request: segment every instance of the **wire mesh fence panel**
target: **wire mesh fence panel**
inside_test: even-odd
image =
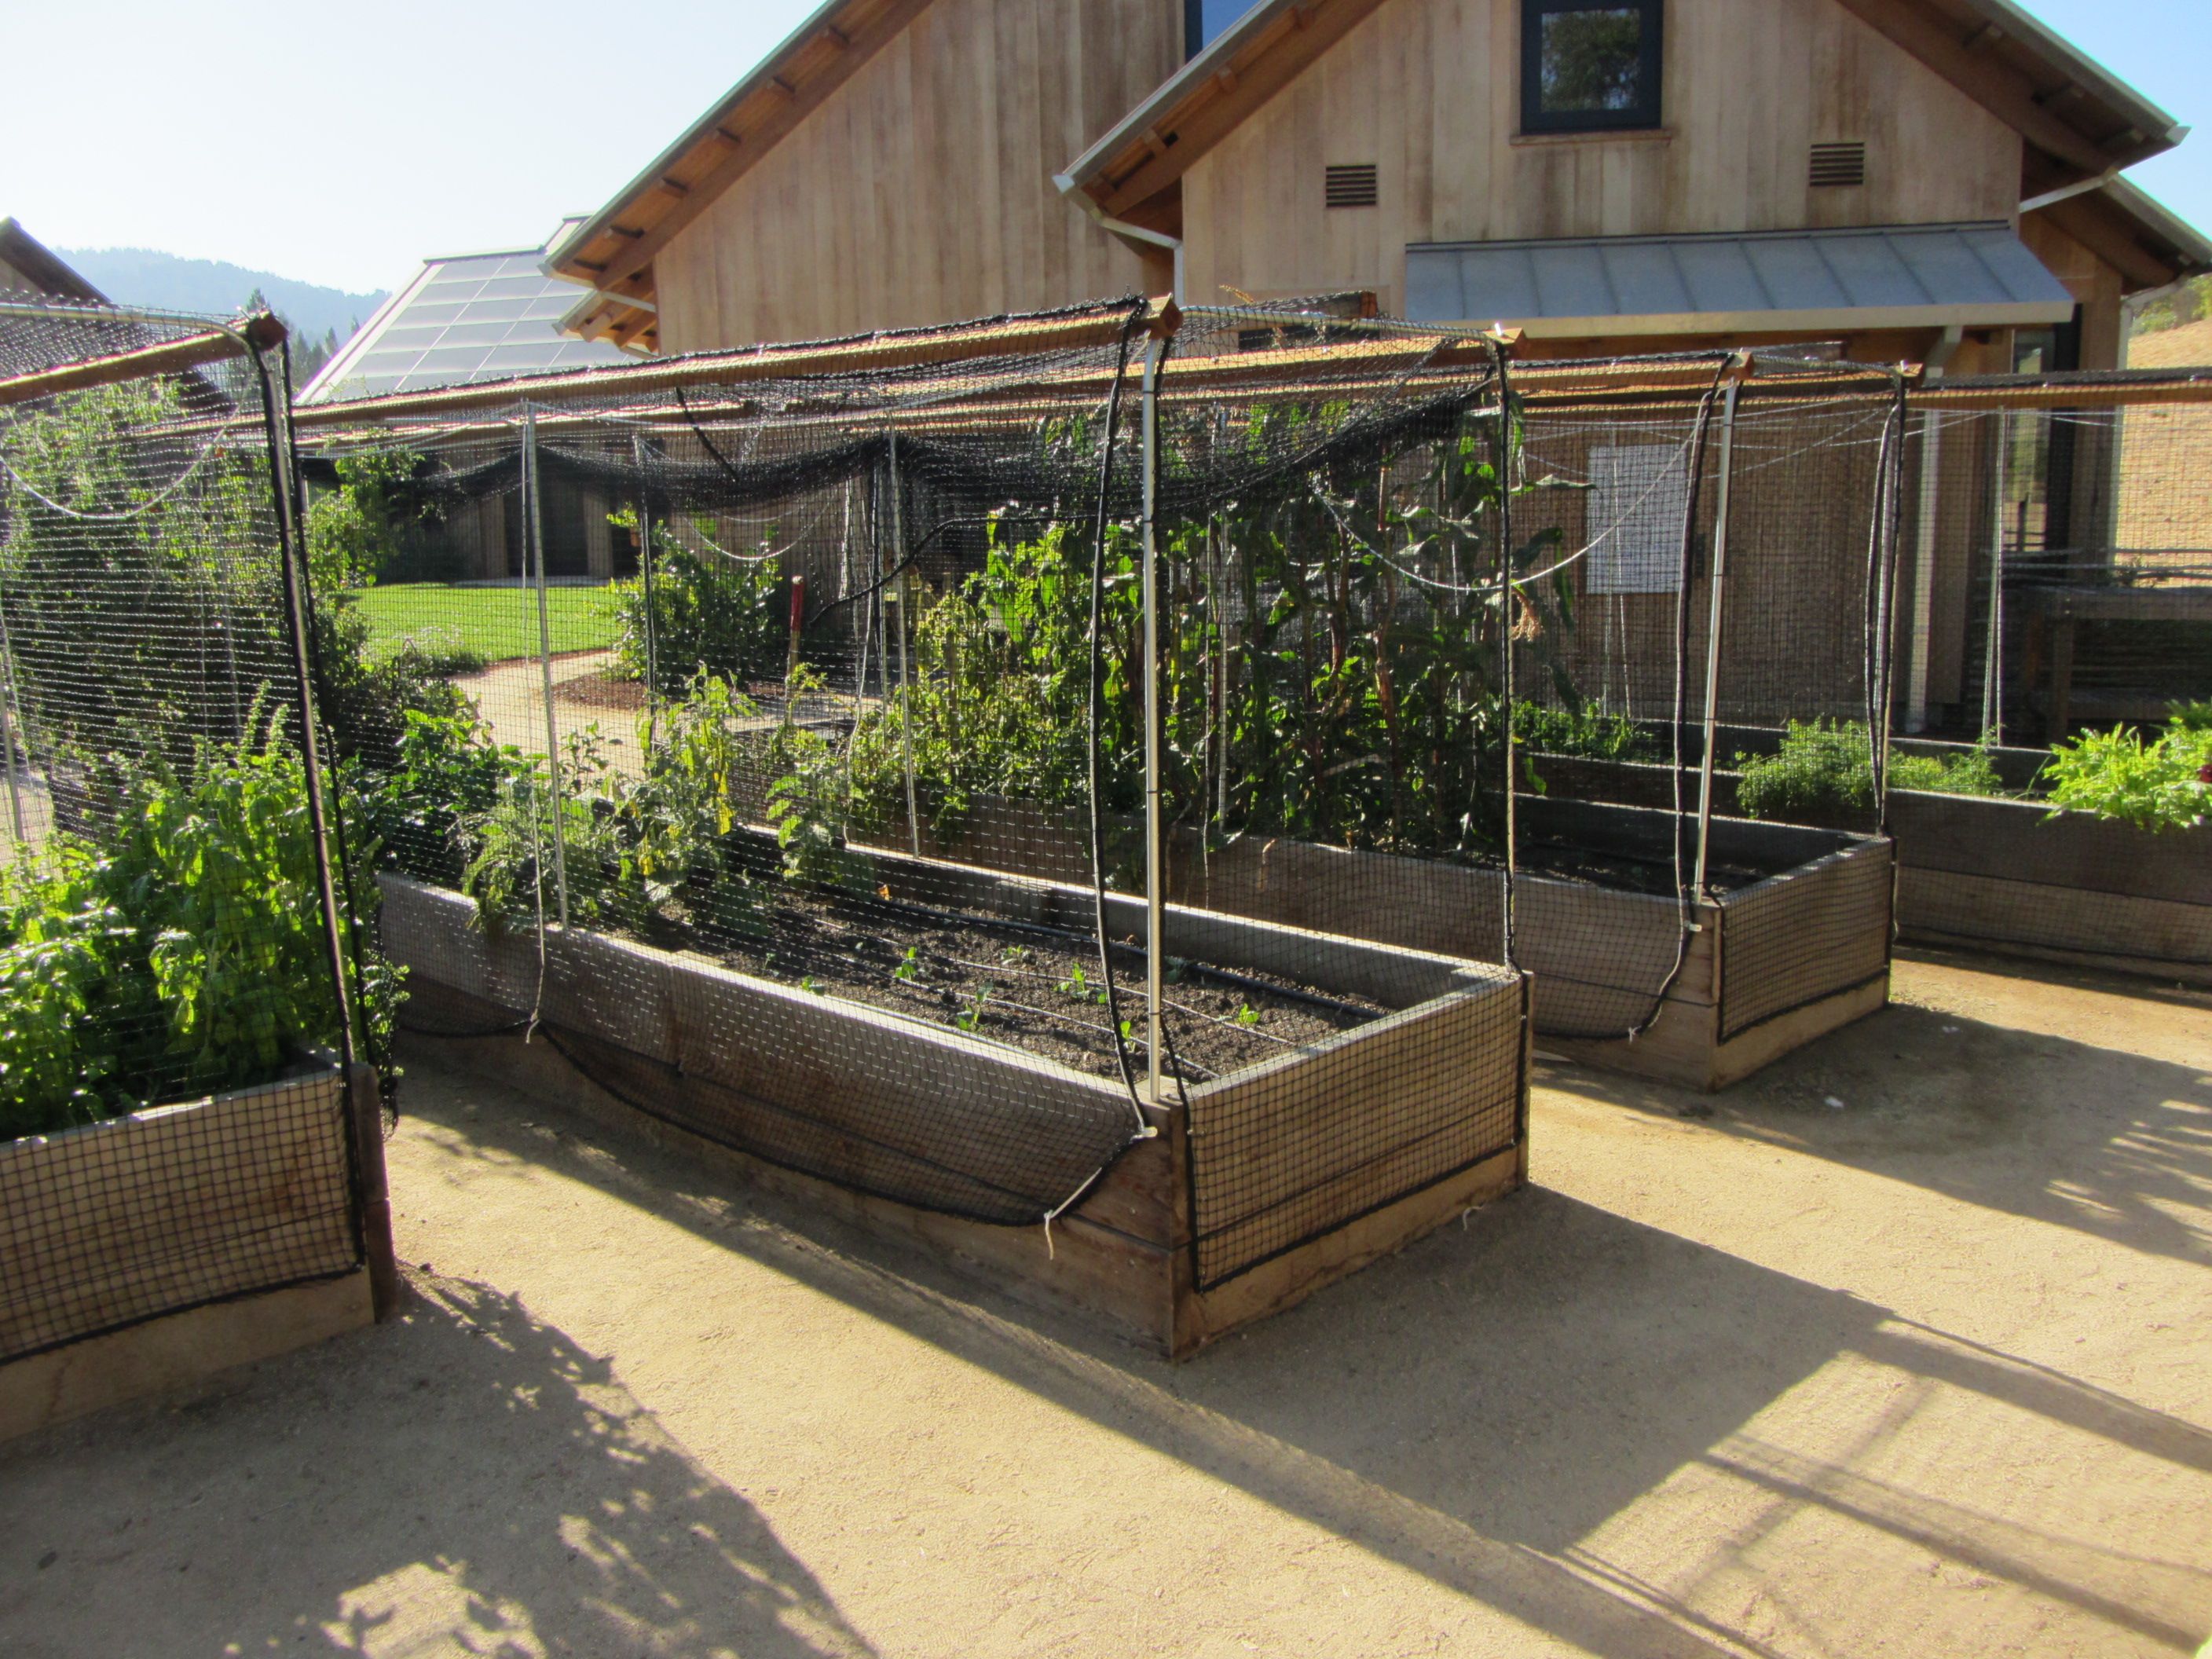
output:
[[[406,509],[452,529],[495,516],[520,520],[506,576],[441,590],[435,601],[522,617],[521,651],[441,678],[459,709],[408,720],[406,738],[379,758],[379,837],[388,871],[465,900],[463,910],[410,893],[399,949],[478,995],[409,1015],[422,1030],[482,1033],[538,1023],[592,1075],[651,1113],[755,1155],[906,1203],[1002,1223],[1036,1222],[1079,1195],[1146,1127],[1133,1088],[1143,1015],[1126,990],[1140,926],[1103,942],[1091,881],[1088,614],[1100,562],[1127,557],[1133,457],[1137,307],[1098,312],[1079,349],[872,374],[749,377],[645,394],[503,401],[422,432],[368,420],[309,446],[338,485],[372,455],[407,475]],[[361,611],[390,605],[392,583],[368,582],[350,601]]]
[[[2181,977],[2212,977],[2212,842],[2203,823],[2212,791],[2212,535],[2202,509],[2212,442],[2212,409],[2198,402],[2066,408],[2063,387],[1998,382],[1961,390],[1916,411],[1910,593],[1893,810],[1903,866],[1899,921],[1910,937],[2014,950]]]
[[[340,975],[354,979],[369,1024],[389,1017],[391,982],[373,963],[347,959],[303,674],[292,499],[283,460],[283,361],[236,328],[0,301],[0,1359],[12,1358],[206,1302],[347,1272],[363,1261],[341,1057],[356,1052]]]
[[[1514,507],[1531,493],[1499,357],[1487,342],[1346,322],[1323,327],[1271,327],[1263,314],[1188,310],[1160,373],[1158,635],[1160,866],[1168,899],[1281,926],[1293,977],[1380,1021],[1319,1070],[1286,1068],[1276,1091],[1208,1084],[1187,1092],[1199,1282],[1210,1285],[1519,1144],[1525,1083],[1526,990],[1510,965],[1513,842],[1508,775],[1510,637],[1518,624]],[[1358,983],[1349,941],[1376,941],[1443,965],[1451,989],[1440,998]],[[1267,1032],[1257,1007],[1246,1004],[1234,1018]],[[1189,1028],[1168,1021],[1171,1055]]]
[[[1202,1181],[1194,1232],[1244,1241],[1200,1256],[1207,1283],[1516,1143],[1523,988],[1504,957],[1504,755],[1495,685],[1496,560],[1471,518],[1448,550],[1413,556],[1446,600],[1421,642],[1406,611],[1403,694],[1438,720],[1395,781],[1375,756],[1384,725],[1357,664],[1322,684],[1313,665],[1349,645],[1350,611],[1291,615],[1304,573],[1377,465],[1406,473],[1389,493],[1416,507],[1420,466],[1462,516],[1480,513],[1474,409],[1495,385],[1488,347],[1309,323],[1185,325],[1171,339],[1134,303],[1039,323],[1084,331],[1081,344],[951,356],[957,332],[903,340],[910,363],[784,375],[746,362],[652,386],[621,372],[563,392],[318,411],[309,460],[339,489],[374,456],[406,477],[408,508],[452,525],[513,489],[529,532],[517,581],[536,604],[557,592],[543,556],[552,480],[567,477],[610,524],[607,642],[568,658],[547,639],[514,676],[540,699],[509,739],[481,681],[448,672],[470,708],[448,720],[416,715],[379,759],[382,860],[413,886],[386,911],[391,948],[462,993],[408,1018],[448,1033],[541,1024],[589,1073],[644,1109],[750,1153],[879,1195],[996,1223],[1036,1222],[1077,1198],[1169,1109],[1188,1109],[1191,1146],[1234,1155],[1221,1114],[1304,1125],[1304,1176],[1253,1187],[1223,1215]],[[1267,836],[1329,849],[1481,854],[1481,933],[1429,893],[1426,954],[1377,947],[1372,929],[1283,924],[1206,884]],[[1380,1087],[1435,1098],[1395,1113],[1282,1073],[1334,1054]],[[1360,631],[1398,625],[1371,606],[1391,573],[1363,565]],[[348,608],[391,604],[371,582]]]
[[[1937,446],[1924,529],[1930,569],[1940,574],[1914,647],[1929,663],[1929,689],[1914,727],[1954,741],[2042,747],[2081,728],[2167,721],[2174,706],[2212,698],[2212,528],[2202,506],[2212,466],[2212,410],[2181,406],[2072,410],[2039,408],[1934,410],[1920,416],[1922,451]]]

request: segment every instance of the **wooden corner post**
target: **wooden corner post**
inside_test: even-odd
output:
[[[380,1322],[389,1318],[398,1307],[402,1286],[398,1267],[384,1146],[382,1101],[378,1074],[373,1066],[357,1061],[346,1069],[347,1115],[360,1186],[362,1242],[369,1277],[374,1316]]]

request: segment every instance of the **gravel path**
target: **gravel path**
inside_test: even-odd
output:
[[[404,1321],[0,1449],[0,1649],[15,1659],[202,1654],[812,1656],[1422,1655],[2094,1656],[2194,1653],[2212,1613],[2212,1002],[1911,963],[1898,1006],[1714,1100],[1562,1066],[1547,1069],[1534,1113],[1534,1187],[1178,1369],[1152,1361],[530,1100],[416,1062],[391,1164],[414,1297]]]

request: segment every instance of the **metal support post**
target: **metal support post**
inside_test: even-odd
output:
[[[1707,660],[1704,690],[1703,747],[1699,787],[1698,853],[1693,890],[1701,896],[1707,892],[1708,857],[1716,759],[1719,679],[1732,501],[1733,447],[1741,383],[1731,380],[1725,390],[1718,465],[1719,472],[1710,589]]]
[[[646,670],[646,697],[649,731],[659,738],[659,690],[656,600],[653,554],[653,526],[650,513],[650,497],[646,478],[644,440],[641,434],[633,434],[634,464],[640,477],[637,514]]]
[[[569,910],[565,866],[565,830],[562,773],[550,659],[550,637],[547,576],[542,519],[542,495],[535,412],[533,408],[525,414],[523,475],[528,552],[533,564],[540,639],[540,661],[548,750],[557,919],[564,927],[568,924]]]
[[[1989,592],[1986,617],[1980,740],[1984,746],[2001,746],[2004,741],[2002,694],[2003,611],[2002,599],[2005,544],[2005,474],[2012,447],[2011,410],[1997,413],[1991,471]]]
[[[1164,988],[1164,889],[1162,838],[1161,755],[1162,729],[1159,650],[1157,521],[1158,381],[1164,345],[1157,338],[1148,343],[1142,385],[1142,572],[1146,875],[1147,915],[1146,956],[1146,1037],[1148,1097],[1154,1105],[1166,1105],[1163,1092],[1162,1010]]]
[[[1929,720],[1936,570],[1941,520],[1941,478],[1943,416],[1939,410],[1923,410],[1920,418],[1920,477],[1914,545],[1911,632],[1909,641],[1905,727],[1911,734],[1926,730]]]
[[[16,731],[20,717],[20,705],[16,692],[15,665],[4,620],[4,601],[0,601],[0,733],[4,733],[7,786],[15,840],[20,848],[27,840],[26,825],[18,781]],[[28,732],[24,731],[24,769],[28,770]]]
[[[886,598],[896,597],[898,611],[898,658],[902,749],[910,851],[920,855],[918,805],[911,732],[911,691],[908,652],[909,573],[905,568],[906,550],[903,532],[902,491],[898,470],[897,434],[895,424],[890,428],[889,455],[894,588],[886,591]]]

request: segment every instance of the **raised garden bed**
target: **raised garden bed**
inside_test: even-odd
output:
[[[1688,933],[1675,892],[1672,814],[1556,799],[1523,798],[1520,805],[1524,867],[1516,884],[1518,963],[1534,976],[1536,1030],[1548,1048],[1595,1064],[1714,1090],[1742,1079],[1785,1053],[1886,1005],[1891,949],[1892,850],[1886,841],[1845,833],[1732,820],[1716,821],[1711,873],[1723,895],[1695,904]],[[1206,854],[1187,836],[1170,845],[1170,896],[1197,908],[1430,952],[1495,961],[1502,953],[1504,880],[1498,869],[1250,836]],[[1062,817],[1018,801],[983,800],[942,843],[925,833],[925,851],[1071,880],[1088,866],[1081,840]]]
[[[374,1073],[358,1066],[352,1085],[337,1065],[313,1062],[269,1084],[0,1145],[0,1439],[117,1401],[284,1351],[372,1321],[379,1296],[391,1293],[388,1213],[382,1206],[382,1144]]]
[[[1898,903],[1901,937],[1911,942],[1980,951],[2212,986],[2212,827],[2155,833],[2078,811],[2053,816],[2039,803],[1898,792],[1891,795],[1890,822],[1899,848]]]
[[[740,969],[698,953],[570,928],[520,932],[485,931],[465,896],[386,877],[384,948],[410,969],[415,996],[489,1033],[537,1016],[536,1041],[516,1031],[452,1044],[456,1058],[657,1130],[706,1158],[736,1160],[750,1176],[799,1191],[826,1210],[988,1267],[1012,1292],[1079,1305],[1155,1350],[1179,1357],[1520,1184],[1525,1174],[1528,987],[1522,976],[1471,962],[1170,906],[1165,948],[1192,964],[1325,993],[1360,1015],[1188,1087],[1173,1103],[1140,1108],[1152,1137],[1132,1140],[1137,1109],[1120,1082],[975,1030],[946,1029],[933,1008],[908,1012]],[[1088,890],[887,853],[870,854],[865,884],[889,902],[962,914],[963,938],[995,921],[1012,937],[1088,930],[1092,899]],[[1142,905],[1111,898],[1109,933],[1141,939]],[[1073,1198],[1048,1232],[1033,1223]]]
[[[756,939],[722,945],[710,953],[726,966],[1006,1043],[1095,1076],[1119,1076],[1108,1000],[1091,933],[1052,921],[981,920],[927,902],[785,889],[764,910]],[[1164,1013],[1171,1066],[1188,1081],[1206,1081],[1294,1048],[1358,1027],[1388,1011],[1358,993],[1333,994],[1282,975],[1231,970],[1179,960],[1170,963]],[[1117,981],[1125,993],[1145,975],[1145,951],[1117,941],[1113,946]],[[1142,1055],[1140,1031],[1125,1043]]]
[[[1898,790],[1890,796],[1890,833],[1897,846],[1897,933],[1905,941],[2127,973],[2174,982],[2212,984],[2212,828],[2152,832],[2078,811],[2057,814],[2038,801]],[[1558,796],[1657,807],[1671,799],[1673,781],[1668,767],[1558,757],[1535,757],[1534,769]],[[2025,788],[2048,758],[2047,751],[2011,749],[1993,751],[1997,772],[2008,787]],[[1723,770],[1715,775],[1716,811],[1734,809],[1738,775]],[[1960,746],[1916,742],[1913,752],[1950,753]]]

